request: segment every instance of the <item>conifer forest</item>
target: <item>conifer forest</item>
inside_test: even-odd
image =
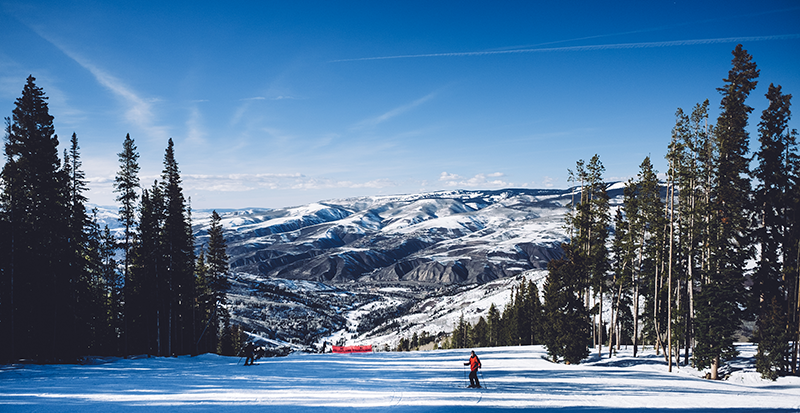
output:
[[[771,83],[765,97],[749,96],[760,80],[755,59],[740,45],[733,50],[730,70],[717,89],[720,99],[718,119],[709,119],[709,99],[676,111],[673,131],[664,131],[668,171],[655,171],[651,157],[630,161],[639,164],[639,173],[625,182],[622,204],[611,205],[600,155],[579,161],[567,170],[574,197],[564,223],[566,237],[561,258],[550,261],[544,287],[526,281],[513,291],[505,309],[490,308],[488,317],[472,325],[461,319],[445,344],[451,348],[544,344],[551,361],[578,364],[592,352],[610,354],[622,345],[655,347],[669,366],[686,365],[711,369],[710,379],[718,379],[718,369],[736,355],[734,343],[744,322],[755,322],[752,340],[758,343],[757,370],[767,379],[798,373],[800,346],[800,160],[797,149],[797,131],[789,129],[792,96]],[[241,345],[240,327],[232,323],[225,303],[230,267],[219,214],[212,212],[208,244],[197,250],[193,236],[191,207],[185,198],[173,140],[166,141],[161,176],[152,183],[140,182],[138,146],[129,134],[122,140],[114,186],[122,231],[115,235],[87,207],[88,183],[83,171],[77,131],[70,136],[66,151],[59,153],[59,139],[44,91],[30,75],[5,124],[4,163],[0,177],[0,339],[0,364],[24,359],[47,363],[73,362],[89,355],[142,355],[167,356],[209,353],[236,355]],[[434,338],[414,337],[411,342],[400,341],[399,351],[419,346]],[[757,136],[751,138],[747,126],[757,123]]]

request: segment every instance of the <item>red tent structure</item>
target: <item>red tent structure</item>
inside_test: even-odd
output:
[[[368,353],[372,352],[372,347],[370,344],[365,346],[332,346],[332,353]]]

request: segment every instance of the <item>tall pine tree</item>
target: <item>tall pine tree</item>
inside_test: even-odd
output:
[[[681,304],[680,313],[680,323],[676,324],[678,335],[685,347],[684,363],[688,365],[690,350],[692,346],[694,317],[694,291],[698,288],[707,262],[703,248],[708,235],[708,227],[706,218],[708,211],[707,193],[711,193],[707,177],[712,171],[708,151],[710,140],[707,122],[709,101],[705,100],[702,104],[696,104],[690,116],[686,120],[684,133],[679,136],[681,153],[677,155],[676,172],[678,195],[677,213],[680,225],[678,234],[679,246],[677,262],[680,266],[680,281],[682,286],[679,290],[678,300]]]
[[[796,190],[792,182],[794,168],[792,156],[797,150],[794,136],[789,131],[791,96],[782,94],[781,87],[771,84],[766,95],[770,106],[763,111],[759,128],[760,149],[756,154],[758,164],[752,175],[758,180],[755,192],[756,227],[754,241],[760,246],[754,278],[752,303],[757,315],[757,325],[756,338],[759,343],[757,358],[757,368],[764,378],[775,379],[778,374],[785,374],[789,353],[790,331],[788,327],[788,287],[783,266],[794,258],[786,252],[793,251],[789,219],[792,193]]]
[[[645,298],[644,329],[655,336],[658,329],[656,320],[657,308],[655,291],[658,285],[657,272],[658,267],[657,263],[661,242],[660,236],[663,232],[663,212],[664,208],[657,174],[648,156],[640,163],[640,170],[635,181],[629,182],[625,190],[624,203],[625,218],[629,221],[630,244],[633,266],[632,270],[633,306],[633,355],[637,356],[640,334],[639,329],[640,319],[640,299]],[[653,337],[653,342],[658,341]]]
[[[548,265],[548,275],[544,287],[544,293],[542,342],[546,346],[548,354],[555,362],[563,360],[569,364],[579,364],[581,360],[589,355],[589,346],[591,342],[591,322],[582,297],[582,292],[585,287],[587,267],[581,254],[575,253],[573,244],[564,244],[565,257],[550,261]]]
[[[98,224],[87,215],[86,206],[87,198],[84,193],[88,188],[82,166],[77,135],[73,132],[69,148],[65,150],[63,170],[66,178],[67,206],[69,210],[68,223],[68,235],[70,242],[70,255],[62,270],[72,286],[72,296],[69,301],[74,306],[72,324],[73,340],[65,340],[64,345],[72,347],[72,352],[78,355],[98,353],[107,337],[108,321],[105,316],[107,302],[102,298],[105,287],[105,280],[100,277],[101,258],[99,249],[100,236]]]
[[[723,96],[715,135],[718,151],[718,165],[712,199],[715,215],[712,223],[711,256],[708,280],[697,297],[697,304],[695,361],[698,368],[711,367],[711,377],[717,380],[720,363],[737,355],[733,344],[733,336],[744,316],[742,309],[746,307],[745,274],[745,263],[753,255],[750,230],[752,212],[749,172],[749,136],[746,129],[749,115],[753,109],[744,102],[756,85],[759,72],[751,56],[738,44],[733,53],[732,67],[723,87],[717,89]]]
[[[193,239],[188,211],[181,184],[180,172],[175,157],[173,140],[169,139],[165,154],[161,185],[163,190],[165,210],[163,232],[163,244],[166,255],[164,273],[167,283],[168,304],[166,310],[168,314],[166,319],[168,332],[167,354],[187,354],[193,351],[195,334],[193,318],[195,291]]]
[[[600,353],[602,349],[602,327],[602,299],[607,276],[610,269],[609,252],[606,245],[609,234],[610,215],[609,200],[606,190],[606,186],[602,176],[605,169],[596,153],[587,164],[582,159],[577,162],[575,172],[569,171],[570,181],[580,182],[580,201],[576,206],[573,202],[572,209],[567,215],[566,223],[574,249],[573,253],[581,255],[582,260],[588,267],[585,280],[580,280],[585,290],[580,294],[588,300],[591,294],[599,299],[592,309],[593,313],[599,315],[600,319],[591,332]]]
[[[216,211],[212,211],[210,227],[208,233],[209,238],[207,246],[207,252],[201,254],[203,259],[202,268],[197,268],[198,298],[199,306],[198,310],[202,316],[200,321],[204,323],[201,332],[201,336],[197,341],[205,343],[198,351],[205,352],[218,350],[219,344],[218,339],[221,334],[222,327],[230,317],[226,307],[226,291],[229,285],[227,276],[229,271],[229,257],[221,223],[221,218]],[[198,267],[202,266],[198,257]]]
[[[35,77],[29,76],[20,97],[16,100],[11,119],[6,118],[5,164],[2,171],[4,190],[0,200],[7,231],[3,232],[9,250],[3,270],[3,289],[8,300],[3,313],[3,351],[6,359],[31,358],[42,360],[66,360],[75,358],[72,346],[63,346],[64,341],[72,342],[75,310],[71,300],[74,295],[74,286],[63,270],[65,264],[71,259],[68,218],[70,214],[65,186],[67,180],[58,157],[58,141],[44,91],[35,84]]]
[[[131,266],[128,278],[125,282],[125,317],[127,328],[127,346],[133,354],[169,355],[166,343],[168,343],[166,329],[170,325],[165,316],[168,312],[169,289],[165,272],[166,254],[163,241],[163,229],[165,216],[164,195],[157,180],[150,190],[146,189],[142,192],[137,239],[131,252]]]
[[[133,247],[136,223],[136,212],[140,186],[138,174],[140,169],[138,162],[139,155],[133,139],[127,134],[123,143],[123,150],[118,155],[120,168],[115,178],[114,187],[114,192],[118,193],[116,201],[120,202],[119,219],[124,226],[124,236],[122,247],[124,255],[123,268],[123,284],[122,297],[125,303],[130,303],[125,297],[129,294],[125,293],[130,283],[131,251]],[[123,354],[128,355],[128,336],[126,311],[123,315],[123,331],[124,337]]]

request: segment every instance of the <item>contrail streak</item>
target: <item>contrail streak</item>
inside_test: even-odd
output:
[[[800,38],[800,34],[788,34],[784,35],[758,36],[684,40],[653,42],[624,43],[597,45],[555,47],[547,48],[529,48],[505,50],[499,50],[468,52],[459,52],[403,55],[370,57],[334,60],[330,63],[412,58],[441,57],[482,56],[488,55],[545,52],[578,51],[586,51],[622,49],[654,48],[711,44],[734,43],[796,39]]]

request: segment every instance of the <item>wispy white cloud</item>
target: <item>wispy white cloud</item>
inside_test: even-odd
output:
[[[449,172],[442,172],[439,179],[441,181],[451,181],[464,179],[460,175],[448,173]]]
[[[477,174],[470,178],[465,178],[459,175],[446,172],[442,172],[438,181],[444,182],[445,185],[450,187],[469,188],[488,188],[495,187],[495,188],[512,186],[514,184],[501,179],[504,175],[503,173],[497,172],[486,174]]]
[[[205,138],[205,129],[202,123],[202,116],[200,110],[196,105],[190,109],[190,113],[186,123],[187,134],[186,138],[188,142],[196,144],[204,142]]]
[[[218,175],[187,174],[182,176],[185,189],[192,191],[239,192],[256,190],[260,189],[283,190],[287,189],[302,190],[333,189],[340,188],[369,188],[378,189],[397,186],[396,182],[386,179],[381,179],[366,181],[334,180],[329,178],[308,176],[303,174],[297,173],[293,174],[240,174]]]
[[[234,112],[230,122],[230,126],[236,126],[244,119],[245,115],[250,108],[253,103],[254,102],[266,100],[268,98],[261,96],[256,96],[254,97],[244,98],[239,100],[243,103],[238,106]]]
[[[143,98],[121,80],[96,65],[88,59],[74,52],[36,27],[31,27],[32,30],[92,74],[97,82],[109,90],[122,101],[125,107],[125,119],[132,124],[143,129],[153,137],[166,139],[169,135],[167,127],[156,125],[154,112],[151,104],[157,100]]]
[[[557,179],[552,178],[548,176],[545,176],[542,181],[542,185],[546,188],[550,188],[554,186]]]
[[[466,52],[435,53],[369,57],[334,60],[330,63],[341,62],[416,58],[439,57],[455,57],[478,56],[547,52],[582,51],[610,50],[615,49],[632,49],[655,48],[685,46],[714,44],[751,42],[798,39],[800,34],[788,34],[784,35],[778,35],[722,38],[678,40],[674,41],[646,42],[622,43],[576,46],[572,46],[541,48],[525,48],[502,50],[493,50]]]
[[[237,107],[232,116],[230,122],[230,126],[236,126],[242,119],[245,113],[249,109],[250,101],[246,101]]]
[[[372,127],[389,120],[410,110],[434,98],[439,92],[432,92],[425,96],[407,104],[397,107],[386,112],[379,116],[363,120],[354,125],[353,129],[361,129],[367,127]]]
[[[254,96],[240,99],[237,101],[241,102],[231,116],[230,125],[235,126],[239,124],[245,117],[252,105],[257,104],[254,102],[265,101],[297,100],[303,99],[289,95],[277,95],[273,96],[267,92],[267,96]]]

